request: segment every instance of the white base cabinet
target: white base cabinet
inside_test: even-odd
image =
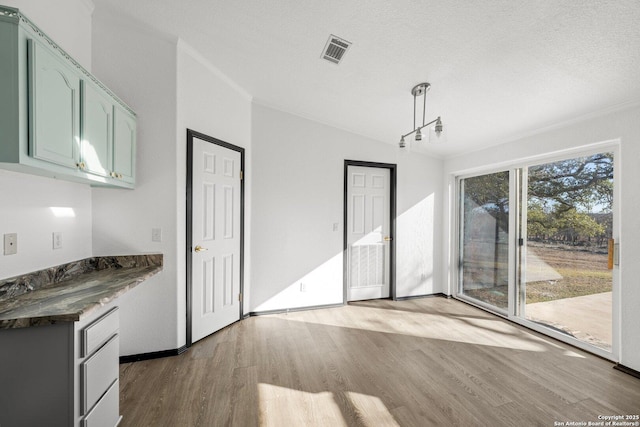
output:
[[[117,306],[110,305],[99,310],[87,318],[77,322],[67,322],[44,326],[0,330],[0,382],[4,394],[0,400],[0,426],[61,426],[114,427],[120,422],[119,407],[119,323]]]

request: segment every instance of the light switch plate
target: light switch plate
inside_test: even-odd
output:
[[[162,229],[160,228],[152,228],[152,242],[161,242],[162,240]]]
[[[8,255],[17,254],[17,233],[7,233],[9,234],[4,234],[4,255]]]

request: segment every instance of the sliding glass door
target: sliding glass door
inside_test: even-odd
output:
[[[509,279],[508,270],[509,248],[509,171],[495,173],[467,178],[460,181],[461,201],[461,218],[460,249],[461,261],[460,290],[462,294],[492,307],[506,311],[508,307],[508,287]]]
[[[609,261],[609,245],[613,230],[613,190],[614,186],[613,153],[606,152],[528,167],[526,210],[523,214],[526,231],[525,247],[522,265],[521,293],[524,297],[524,304],[520,308],[519,316],[554,329],[562,333],[610,352],[612,344],[612,299],[613,267]]]
[[[614,263],[612,249],[616,226],[614,219],[614,152],[604,151],[587,155],[574,156],[550,162],[524,165],[508,170],[459,178],[459,264],[457,297],[507,316],[530,327],[590,349],[594,347],[607,353],[612,352]]]

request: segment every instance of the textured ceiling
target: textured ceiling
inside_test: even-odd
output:
[[[584,116],[640,101],[640,0],[489,0],[481,1],[369,0],[180,0],[95,0],[96,12],[107,11],[133,18],[170,35],[182,38],[252,96],[254,101],[395,145],[400,135],[412,129],[413,99],[409,91],[415,84],[426,81],[433,85],[427,96],[427,120],[441,115],[447,132],[447,143],[422,143],[430,153],[442,156],[454,155],[494,145]],[[319,58],[330,33],[354,43],[338,66]]]

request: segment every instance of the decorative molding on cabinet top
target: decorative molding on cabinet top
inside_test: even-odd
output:
[[[2,17],[6,17],[19,19],[20,15],[19,10],[17,9],[11,8],[4,6],[0,6],[0,16]]]
[[[54,50],[56,51],[79,70],[83,76],[87,78],[103,90],[128,112],[136,118],[136,112],[124,102],[99,80],[88,71],[45,33],[26,16],[17,9],[0,5],[0,20],[28,25],[31,29],[36,34]]]

